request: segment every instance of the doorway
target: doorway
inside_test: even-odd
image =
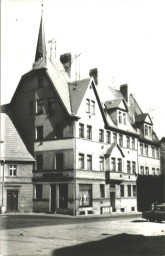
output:
[[[51,212],[55,212],[56,208],[56,185],[55,184],[51,184]]]
[[[68,185],[66,184],[59,184],[59,208],[67,209],[68,207]]]
[[[111,190],[110,195],[110,202],[112,209],[113,213],[114,212],[116,211],[115,206],[115,192],[114,191],[112,192]]]
[[[18,191],[14,190],[10,190],[12,191],[7,191],[7,211],[10,212],[17,212],[18,210]]]

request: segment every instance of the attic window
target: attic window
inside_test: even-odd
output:
[[[43,87],[43,77],[41,75],[38,79],[38,87],[41,88]]]

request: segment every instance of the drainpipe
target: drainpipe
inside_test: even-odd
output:
[[[2,200],[1,213],[3,214],[5,212],[4,199],[4,172],[5,160],[2,160],[1,165],[3,167],[2,176]]]

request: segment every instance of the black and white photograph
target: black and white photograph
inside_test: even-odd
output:
[[[165,0],[1,0],[1,51],[0,149],[0,256],[153,256],[165,256],[165,13]]]

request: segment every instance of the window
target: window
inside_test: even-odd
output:
[[[122,147],[123,147],[123,135],[119,134],[119,146]]]
[[[84,154],[79,154],[79,169],[84,169]]]
[[[79,136],[80,138],[84,138],[84,124],[81,124],[80,122],[79,127]]]
[[[136,185],[133,185],[133,197],[136,197]]]
[[[157,170],[157,175],[160,175],[160,171],[158,167],[156,170]]]
[[[148,126],[146,124],[144,130],[146,136],[148,136]]]
[[[14,164],[10,165],[9,166],[9,176],[15,177],[17,174],[17,165],[12,165]]]
[[[93,101],[91,101],[91,114],[95,114],[95,102]]]
[[[84,205],[84,207],[88,206],[92,206],[92,185],[82,184],[80,184],[79,187],[79,206],[83,207]]]
[[[118,158],[118,172],[122,172],[122,159]]]
[[[142,166],[140,166],[140,174],[143,175],[144,175],[144,167]]]
[[[136,171],[136,162],[133,161],[132,164],[132,171],[135,175]]]
[[[86,112],[88,113],[95,114],[95,101],[94,101],[87,99],[86,100]]]
[[[105,198],[105,185],[104,184],[100,184],[100,196],[101,198]]]
[[[111,171],[114,171],[115,173],[116,169],[116,159],[112,157],[111,160]]]
[[[37,127],[36,128],[36,140],[41,140],[39,141],[43,140],[43,126],[39,126]]]
[[[56,124],[56,137],[59,138],[63,138],[63,126],[60,122],[59,124]]]
[[[128,197],[131,197],[131,185],[127,185],[127,191]]]
[[[149,125],[149,136],[152,137],[152,129]]]
[[[87,155],[87,168],[88,170],[92,170],[92,156],[91,155]]]
[[[44,114],[44,101],[42,100],[37,100],[37,109],[36,113],[39,114]]]
[[[159,159],[159,149],[156,149],[156,158]]]
[[[145,145],[145,156],[148,156],[148,145]]]
[[[145,174],[148,175],[149,175],[149,167],[145,167]]]
[[[117,143],[117,134],[115,133],[113,133],[113,142],[116,143]]]
[[[156,148],[152,147],[152,157],[155,158],[155,149]]]
[[[124,185],[120,185],[120,197],[124,197]]]
[[[99,167],[100,171],[103,171],[104,169],[104,157],[99,157]]]
[[[57,153],[55,156],[55,169],[59,170],[63,170],[64,163],[63,154],[64,153]]]
[[[126,125],[126,113],[123,113],[123,124]]]
[[[92,126],[88,125],[87,126],[87,139],[90,139],[91,141],[92,137]]]
[[[36,155],[36,168],[38,171],[42,171],[43,169],[43,155]]]
[[[48,109],[49,113],[54,113],[55,111],[55,99],[52,98],[48,100]]]
[[[131,173],[131,166],[130,161],[127,161],[127,173]]]
[[[90,100],[88,99],[86,99],[86,112],[89,113],[90,113]]]
[[[99,130],[99,142],[103,142],[104,140],[104,130],[100,129]]]
[[[155,175],[155,168],[152,168],[152,174]]]
[[[106,143],[110,144],[111,142],[111,138],[110,137],[111,135],[109,131],[106,131]]]
[[[119,110],[118,116],[118,120],[121,125],[122,123],[122,114]]]
[[[130,137],[128,136],[126,136],[126,144],[127,148],[130,148]]]
[[[135,149],[135,138],[133,138],[131,139],[132,143],[132,149]]]
[[[41,201],[42,197],[42,192],[43,188],[42,184],[37,184],[35,185],[36,191],[36,199],[40,199]]]
[[[143,145],[144,144],[140,143],[140,154],[143,155]]]
[[[40,76],[38,79],[38,87],[41,87],[39,88],[43,87],[43,77]]]

